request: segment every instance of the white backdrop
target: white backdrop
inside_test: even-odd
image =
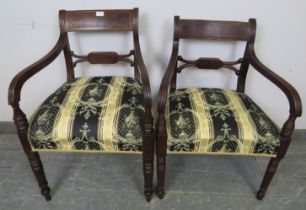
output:
[[[172,46],[173,26],[173,16],[179,14],[182,18],[247,21],[249,17],[257,18],[257,34],[255,46],[259,58],[269,67],[296,87],[303,101],[306,97],[305,87],[306,55],[306,29],[305,25],[306,15],[306,1],[300,0],[256,0],[217,0],[213,1],[201,0],[157,0],[153,1],[137,0],[124,1],[114,0],[29,0],[25,1],[7,0],[1,3],[0,24],[0,65],[1,69],[0,92],[0,121],[12,121],[12,110],[7,104],[7,89],[12,77],[22,69],[35,61],[50,50],[55,43],[59,35],[58,22],[58,10],[63,9],[69,10],[76,9],[119,9],[139,7],[140,11],[140,40],[144,58],[148,70],[152,88],[154,102],[156,105],[158,88],[170,56]],[[29,115],[47,95],[66,80],[63,54],[58,59],[46,69],[42,71],[27,82],[23,89],[21,99],[21,107]],[[279,126],[288,116],[289,107],[285,95],[251,68],[247,80],[246,91],[272,118]],[[76,35],[71,33],[71,47],[76,53],[86,54],[91,51],[102,50],[113,50],[123,53],[129,52],[131,46],[126,40],[132,38],[126,34],[121,35],[109,33],[102,36],[96,33],[87,34],[83,33]],[[192,41],[183,43],[181,52],[187,58],[195,59],[200,56],[220,57],[226,60],[232,60],[238,58],[242,51],[242,43],[218,43],[208,42],[202,43]],[[179,76],[179,86],[206,86],[235,88],[236,80],[234,75],[226,70],[220,72],[199,70],[185,73],[184,77]],[[120,65],[116,67],[81,64],[76,69],[77,76],[87,75],[122,74],[131,75],[132,71],[124,70],[128,66]],[[306,116],[297,120],[296,128],[305,130]]]

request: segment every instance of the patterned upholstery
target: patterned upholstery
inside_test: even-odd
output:
[[[118,152],[138,152],[142,151],[142,121],[144,113],[142,88],[141,84],[132,78],[124,77],[81,77],[73,80],[64,84],[43,102],[31,118],[28,133],[29,140],[34,151],[40,151],[44,150],[55,151],[65,151]]]
[[[168,153],[175,153],[220,154],[249,155],[275,157],[277,149],[279,145],[279,129],[267,116],[247,95],[233,91],[213,88],[205,88],[203,89],[192,88],[188,89],[179,89],[170,93],[165,115],[167,127],[168,143]]]

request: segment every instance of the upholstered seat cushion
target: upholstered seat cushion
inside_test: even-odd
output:
[[[249,155],[274,157],[279,144],[279,129],[257,105],[245,94],[229,90],[210,88],[200,89],[196,88],[180,89],[170,93],[165,116],[167,125],[168,145],[168,153],[175,153],[220,154]]]
[[[144,113],[143,101],[142,86],[138,81],[128,77],[80,77],[64,84],[43,102],[31,118],[28,133],[29,140],[34,151],[40,151],[44,150],[55,151],[80,151],[103,152],[138,152],[142,150],[142,121]]]

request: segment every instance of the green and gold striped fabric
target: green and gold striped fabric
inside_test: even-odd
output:
[[[31,118],[28,132],[28,136],[33,151],[63,151],[67,152],[71,151],[86,152],[138,152],[142,151],[142,122],[144,114],[142,86],[138,81],[128,77],[80,77],[64,84],[43,102]]]
[[[168,148],[168,153],[179,153],[212,154],[247,155],[274,157],[279,146],[279,129],[268,117],[247,95],[230,90],[226,90],[214,88],[191,88],[187,89],[179,89],[170,93],[165,115],[167,124]]]

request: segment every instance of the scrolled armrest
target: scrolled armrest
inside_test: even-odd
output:
[[[171,80],[172,77],[176,67],[178,54],[178,41],[174,41],[172,52],[169,64],[168,64],[166,72],[162,80],[159,91],[159,92],[158,113],[160,114],[164,113],[167,99],[168,92]]]
[[[137,60],[136,64],[139,66],[137,66],[140,72],[141,81],[142,81],[144,89],[143,91],[144,95],[144,103],[146,108],[150,110],[151,110],[152,106],[152,101],[150,84],[149,79],[147,72],[146,66],[145,66],[142,55],[140,46],[139,41],[138,31],[134,31],[134,45],[135,59]]]
[[[20,100],[20,96],[22,87],[27,80],[35,74],[44,68],[48,65],[60,54],[61,50],[65,47],[66,43],[66,36],[68,36],[64,33],[61,33],[57,42],[53,48],[46,55],[36,62],[24,69],[15,76],[12,80],[9,87],[8,99],[8,103],[13,106],[14,105],[18,104]]]
[[[254,50],[254,46],[250,45],[248,48],[248,60],[250,63],[256,70],[282,90],[287,97],[289,102],[290,108],[290,114],[296,117],[297,117],[301,116],[302,112],[302,105],[300,97],[296,89],[285,80],[279,76],[270,69],[263,64],[257,57]]]

